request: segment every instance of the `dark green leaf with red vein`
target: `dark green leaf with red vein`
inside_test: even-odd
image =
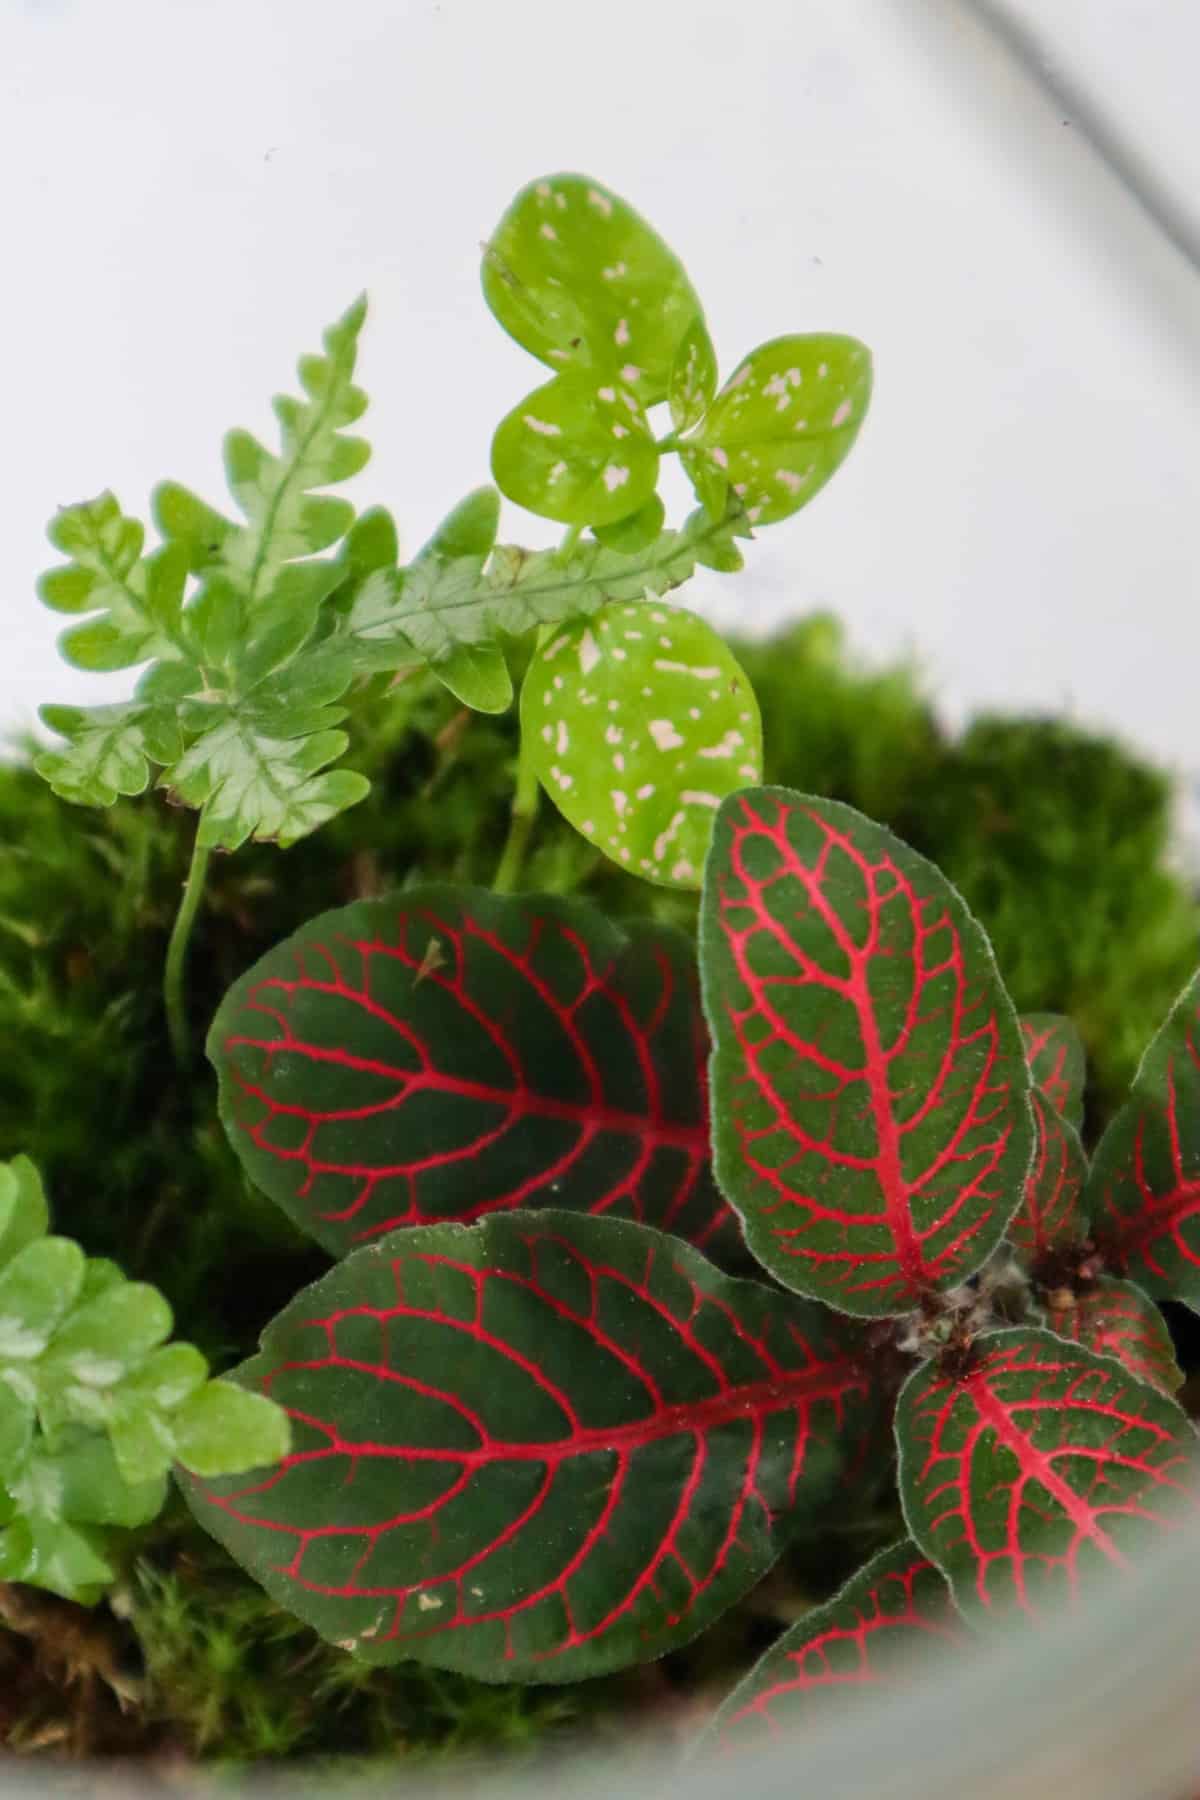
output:
[[[1042,1269],[1056,1252],[1083,1241],[1087,1233],[1081,1195],[1087,1175],[1086,1159],[1077,1133],[1040,1088],[1034,1088],[1032,1098],[1036,1132],[1034,1157],[1027,1177],[1021,1203],[1009,1224],[1007,1236],[1028,1268]]]
[[[1153,1297],[1175,1297],[1200,1306],[1200,975],[1189,984],[1144,1055],[1128,1099],[1107,1128],[1094,1157],[1084,1202],[1109,1266],[1127,1276]]]
[[[790,1731],[819,1723],[833,1706],[873,1688],[905,1686],[922,1677],[932,1658],[965,1647],[970,1638],[951,1600],[946,1580],[909,1538],[881,1552],[854,1575],[829,1602],[810,1611],[779,1639],[724,1703],[702,1741],[701,1748],[718,1747],[723,1753],[753,1748]]]
[[[1067,1017],[1051,1013],[1022,1014],[1020,1021],[1027,1058],[1035,1085],[1043,1091],[1053,1107],[1078,1132],[1083,1128],[1083,1098],[1086,1079],[1086,1057],[1082,1040],[1074,1023]]]
[[[250,1175],[295,1221],[337,1256],[394,1228],[544,1204],[636,1217],[717,1252],[739,1246],[737,1222],[712,1183],[709,1160],[706,1066],[708,1048],[692,948],[681,932],[646,922],[620,928],[584,904],[551,898],[505,897],[466,888],[430,887],[324,914],[267,954],[229,991],[210,1032],[209,1053],[220,1075],[222,1120]]]
[[[860,1435],[870,1405],[868,1377],[833,1315],[770,1287],[726,1278],[688,1245],[627,1221],[546,1212],[496,1215],[473,1227],[442,1225],[395,1233],[348,1258],[290,1304],[234,1379],[284,1404],[294,1421],[294,1453],[266,1477],[185,1484],[195,1514],[278,1601],[333,1640],[377,1663],[412,1657],[494,1679],[565,1681],[656,1656],[688,1640],[750,1588],[801,1524],[829,1499],[840,1477],[842,1443]]]
[[[1115,1358],[1138,1378],[1173,1394],[1182,1384],[1184,1378],[1176,1362],[1173,1343],[1161,1310],[1132,1283],[1102,1277],[1076,1294],[1063,1294],[1070,1304],[1060,1305],[1052,1293],[1046,1322],[1059,1335],[1103,1355]]]
[[[721,809],[706,874],[701,923],[701,977],[716,1048],[712,1065],[715,1163],[719,1185],[742,1215],[753,1253],[785,1284],[861,1316],[898,1314],[971,1275],[997,1245],[1020,1197],[1032,1150],[1029,1078],[1018,1024],[981,928],[940,872],[892,835],[845,805],[766,787],[733,795]]]
[[[901,1497],[910,1531],[921,1549],[945,1571],[958,1606],[972,1623],[1021,1615],[1050,1619],[1079,1606],[1099,1583],[1130,1571],[1166,1533],[1200,1516],[1200,1441],[1182,1411],[1167,1397],[1111,1360],[1040,1329],[1018,1328],[980,1338],[970,1368],[959,1374],[927,1364],[912,1375],[900,1396],[896,1419]]]

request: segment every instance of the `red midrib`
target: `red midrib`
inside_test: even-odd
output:
[[[1078,1531],[1098,1546],[1117,1567],[1127,1568],[1127,1560],[1108,1533],[1098,1524],[1095,1514],[1083,1499],[1056,1473],[1050,1460],[1044,1453],[1036,1449],[1014,1423],[1010,1412],[997,1398],[987,1382],[985,1374],[968,1383],[980,1419],[993,1428],[998,1438],[1016,1457],[1022,1476],[1027,1479],[1035,1479],[1062,1508]],[[1019,1555],[1020,1543],[1010,1546],[1014,1555]]]
[[[602,1131],[646,1139],[659,1146],[680,1149],[707,1161],[709,1153],[708,1136],[703,1124],[676,1125],[647,1114],[631,1113],[592,1102],[560,1101],[527,1088],[502,1089],[435,1071],[408,1072],[381,1065],[362,1071],[395,1080],[401,1090],[401,1105],[417,1092],[432,1092],[497,1106],[516,1118],[529,1116],[567,1122]],[[268,1052],[285,1051],[319,1060],[346,1064],[337,1052],[324,1051],[317,1057],[310,1045],[282,1042],[278,1043],[242,1038],[232,1041],[226,1052],[239,1042]],[[339,1116],[309,1110],[301,1106],[281,1107],[255,1084],[239,1077],[242,1087],[264,1101],[275,1112],[283,1111],[315,1121]],[[395,1102],[381,1102],[375,1111],[387,1110]]]
[[[898,1266],[911,1293],[919,1294],[932,1283],[932,1274],[926,1266],[912,1222],[910,1202],[899,1149],[899,1139],[892,1108],[887,1067],[867,983],[864,963],[859,955],[854,958],[848,988],[860,1017],[868,1089],[877,1136],[877,1162],[888,1222],[895,1243]]]
[[[835,1401],[855,1388],[865,1386],[862,1372],[849,1361],[820,1365],[781,1379],[742,1385],[700,1401],[679,1403],[624,1425],[573,1431],[569,1436],[548,1443],[490,1440],[474,1449],[410,1446],[369,1442],[337,1442],[289,1459],[290,1463],[335,1455],[391,1458],[402,1461],[452,1462],[464,1467],[482,1467],[505,1461],[558,1465],[576,1456],[610,1451],[621,1457],[679,1435],[702,1436],[742,1417],[749,1420],[827,1400]],[[315,1365],[283,1365],[287,1367],[309,1367]]]

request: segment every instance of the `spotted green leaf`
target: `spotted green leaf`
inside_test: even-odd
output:
[[[485,299],[498,320],[520,344],[555,369],[575,368],[617,374],[645,406],[664,399],[678,346],[700,306],[680,262],[645,221],[629,205],[599,183],[581,175],[559,174],[531,183],[516,196],[486,246],[482,274]]]
[[[668,397],[673,426],[677,432],[689,431],[702,420],[712,401],[716,391],[718,372],[716,353],[702,315],[698,314],[681,341],[671,368]]]
[[[661,886],[698,887],[717,806],[727,795],[761,779],[761,725],[751,686],[726,646],[703,620],[682,609],[652,603],[608,605],[592,621],[573,623],[552,637],[533,658],[522,692],[522,731],[533,745],[539,778],[569,822],[607,855]]]
[[[685,462],[697,487],[726,478],[744,503],[751,524],[769,524],[787,517],[809,502],[849,454],[865,414],[871,393],[872,371],[869,351],[855,339],[831,334],[784,336],[766,343],[746,357],[718,395],[689,444]]]
[[[568,373],[556,377],[521,400],[498,426],[492,443],[492,469],[497,484],[510,499],[534,512],[566,524],[589,525],[612,523],[638,511],[655,491],[660,459],[648,424],[634,390],[614,379],[596,381],[590,374]]]

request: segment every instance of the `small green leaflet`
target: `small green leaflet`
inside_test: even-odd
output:
[[[367,402],[352,380],[365,303],[360,300],[325,335],[325,355],[302,358],[298,369],[305,400],[282,396],[274,402],[281,429],[281,454],[269,452],[246,432],[231,432],[225,444],[229,484],[246,522],[235,524],[178,484],[166,484],[155,494],[155,517],[168,542],[150,558],[141,556],[143,531],[109,496],[61,512],[50,531],[53,542],[75,560],[43,578],[41,598],[59,610],[91,612],[94,617],[66,634],[63,653],[86,668],[112,669],[150,660],[131,703],[90,709],[45,707],[41,719],[66,742],[39,755],[36,767],[63,797],[81,804],[109,805],[121,794],[140,793],[160,768],[159,785],[201,811],[200,845],[233,850],[250,837],[291,843],[367,793],[364,776],[328,768],[348,747],[335,702],[358,672],[349,642],[319,641],[325,610],[354,567],[349,561],[313,559],[345,534],[354,517],[350,503],[311,491],[357,473],[367,459],[367,444],[342,429],[361,415]],[[189,573],[199,585],[186,595]]]
[[[174,765],[165,783],[179,799],[203,811],[196,839],[201,846],[233,850],[252,837],[289,846],[367,795],[370,780],[356,772],[326,768],[346,751],[349,739],[341,729],[310,729],[311,720],[303,717],[293,733],[274,735],[259,724],[249,709],[242,714],[229,709],[215,726],[197,739]]]
[[[209,1382],[206,1358],[188,1344],[166,1344],[173,1323],[170,1307],[154,1287],[127,1281],[114,1263],[90,1258],[70,1239],[48,1235],[49,1213],[37,1170],[27,1157],[0,1165],[0,1579],[25,1581],[86,1602],[115,1575],[97,1528],[138,1526],[156,1515],[165,1496],[164,1477],[176,1459],[200,1473],[231,1473],[277,1462],[289,1446],[287,1420],[279,1409],[227,1382]]]
[[[629,205],[600,184],[582,175],[558,174],[528,184],[509,206],[486,247],[481,275],[486,301],[499,322],[518,342],[556,370],[574,368],[618,376],[645,407],[664,399],[677,347],[701,307],[678,259]]]
[[[540,781],[573,826],[607,855],[658,885],[698,887],[718,805],[726,796],[762,778],[761,721],[750,684],[722,640],[696,615],[675,607],[642,603],[610,605],[589,622],[568,625],[534,655],[520,696],[522,731],[531,746]]]
[[[609,525],[593,525],[592,534],[601,543],[624,554],[635,555],[649,548],[663,531],[665,520],[665,507],[660,497],[656,493],[636,512]]]
[[[512,702],[513,687],[504,652],[498,641],[487,641],[476,644],[456,645],[430,664],[432,670],[453,694],[471,709],[491,714],[504,713]],[[415,560],[415,565],[434,563],[441,569],[450,562],[476,559],[478,573],[495,545],[501,502],[495,488],[484,486],[472,491],[446,517]]]
[[[727,480],[744,503],[750,524],[770,524],[786,518],[808,503],[841,465],[855,441],[869,403],[872,381],[871,353],[856,339],[832,334],[782,336],[763,345],[744,359],[717,397],[680,455],[703,502],[714,479]]]
[[[35,767],[61,797],[79,804],[110,805],[120,796],[142,794],[150,784],[153,764],[173,762],[182,752],[182,738],[172,709],[168,706],[121,704],[89,708],[49,705],[40,709],[43,722],[68,742],[68,748],[43,751],[35,757]]]
[[[113,671],[134,665],[153,656],[170,658],[180,654],[177,642],[178,614],[187,567],[174,549],[161,550],[155,557],[143,557],[144,529],[138,520],[123,515],[113,494],[104,492],[94,500],[61,509],[47,530],[52,544],[73,560],[42,575],[36,588],[43,603],[58,612],[92,614],[88,620],[65,631],[59,641],[60,652],[70,664],[93,671]]]
[[[521,400],[497,427],[492,444],[492,471],[498,485],[510,499],[536,513],[569,525],[608,525],[638,511],[656,491],[660,455],[640,404],[632,389],[618,381],[575,372],[559,375]]]

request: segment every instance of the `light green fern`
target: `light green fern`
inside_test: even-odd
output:
[[[27,1157],[0,1164],[0,1579],[37,1585],[76,1601],[92,1602],[117,1575],[111,1555],[113,1531],[146,1525],[162,1509],[170,1466],[177,1462],[198,1474],[233,1474],[277,1462],[288,1450],[287,1416],[271,1400],[209,1378],[206,1358],[188,1343],[167,1343],[173,1323],[170,1307],[154,1287],[128,1281],[114,1262],[87,1256],[75,1241],[49,1234],[49,1211],[38,1172]]]

